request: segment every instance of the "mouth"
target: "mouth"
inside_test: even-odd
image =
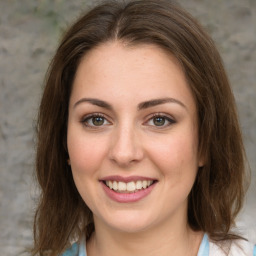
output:
[[[157,180],[140,180],[127,182],[114,180],[107,180],[102,182],[109,188],[114,191],[118,193],[124,193],[126,194],[131,193],[135,193],[148,188],[153,185],[156,181]]]
[[[124,177],[120,176],[116,175],[118,176],[109,176],[99,180],[103,186],[103,190],[110,199],[115,201],[119,203],[133,203],[141,200],[149,195],[154,188],[158,180],[153,179],[148,177],[136,176]]]

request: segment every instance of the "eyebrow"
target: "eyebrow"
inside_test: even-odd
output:
[[[172,98],[160,98],[158,99],[153,99],[148,101],[140,102],[142,103],[138,104],[137,109],[140,110],[145,109],[159,105],[169,103],[175,103],[187,109],[185,105],[180,101],[176,99]],[[74,108],[78,105],[82,103],[87,102],[93,105],[99,106],[100,107],[105,108],[109,110],[113,110],[112,106],[108,103],[102,100],[97,99],[93,98],[82,98],[74,104]]]
[[[180,101],[176,99],[172,98],[161,98],[159,99],[154,99],[140,103],[138,106],[138,110],[140,110],[152,107],[163,104],[168,103],[174,103],[178,104],[186,109],[187,109],[185,105],[186,104],[184,104]]]
[[[109,110],[112,110],[112,106],[108,103],[104,101],[98,99],[92,98],[83,98],[81,99],[74,104],[74,108],[78,105],[85,102],[92,103],[90,104],[98,106],[104,108],[105,108]]]

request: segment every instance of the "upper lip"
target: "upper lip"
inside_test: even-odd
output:
[[[148,177],[142,176],[131,176],[125,177],[117,175],[113,175],[115,176],[107,176],[100,179],[100,181],[119,181],[127,183],[132,181],[147,180],[152,180],[152,181],[156,180],[156,179]]]

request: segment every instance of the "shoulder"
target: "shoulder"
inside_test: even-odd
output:
[[[230,250],[230,255],[235,256],[242,256],[240,255],[249,256],[253,256],[254,247],[256,247],[253,244],[247,241],[243,240],[236,240],[238,241],[233,241]]]
[[[256,250],[254,245],[246,240],[239,239],[237,240],[230,240],[219,242],[215,242],[211,240],[209,240],[209,256],[256,256],[254,251]]]
[[[78,256],[79,254],[78,255],[79,249],[79,247],[77,243],[75,243],[62,254],[59,256]]]
[[[75,243],[62,254],[59,256],[86,256],[86,242],[85,244],[84,239],[81,239],[81,241],[76,243]]]

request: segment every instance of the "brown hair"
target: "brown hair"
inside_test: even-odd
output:
[[[68,109],[69,99],[73,81],[77,68],[82,57],[93,48],[107,41],[120,40],[130,45],[155,44],[175,56],[179,61],[183,68],[197,104],[199,121],[199,152],[205,160],[205,165],[199,169],[195,183],[189,196],[188,211],[188,222],[192,229],[207,232],[212,239],[218,240],[234,238],[229,232],[235,217],[241,208],[244,195],[244,150],[236,112],[234,100],[226,74],[220,57],[212,40],[195,20],[181,8],[167,0],[137,0],[124,3],[109,1],[99,5],[83,16],[67,31],[53,59],[49,69],[38,117],[38,142],[36,162],[37,178],[41,188],[41,195],[35,218],[34,231],[35,244],[33,251],[33,255],[42,253],[47,250],[51,250],[51,255],[57,255],[67,246],[70,239],[79,238],[83,232],[89,236],[93,229],[92,214],[80,196],[75,186],[70,168],[67,162],[68,156],[66,144]]]

